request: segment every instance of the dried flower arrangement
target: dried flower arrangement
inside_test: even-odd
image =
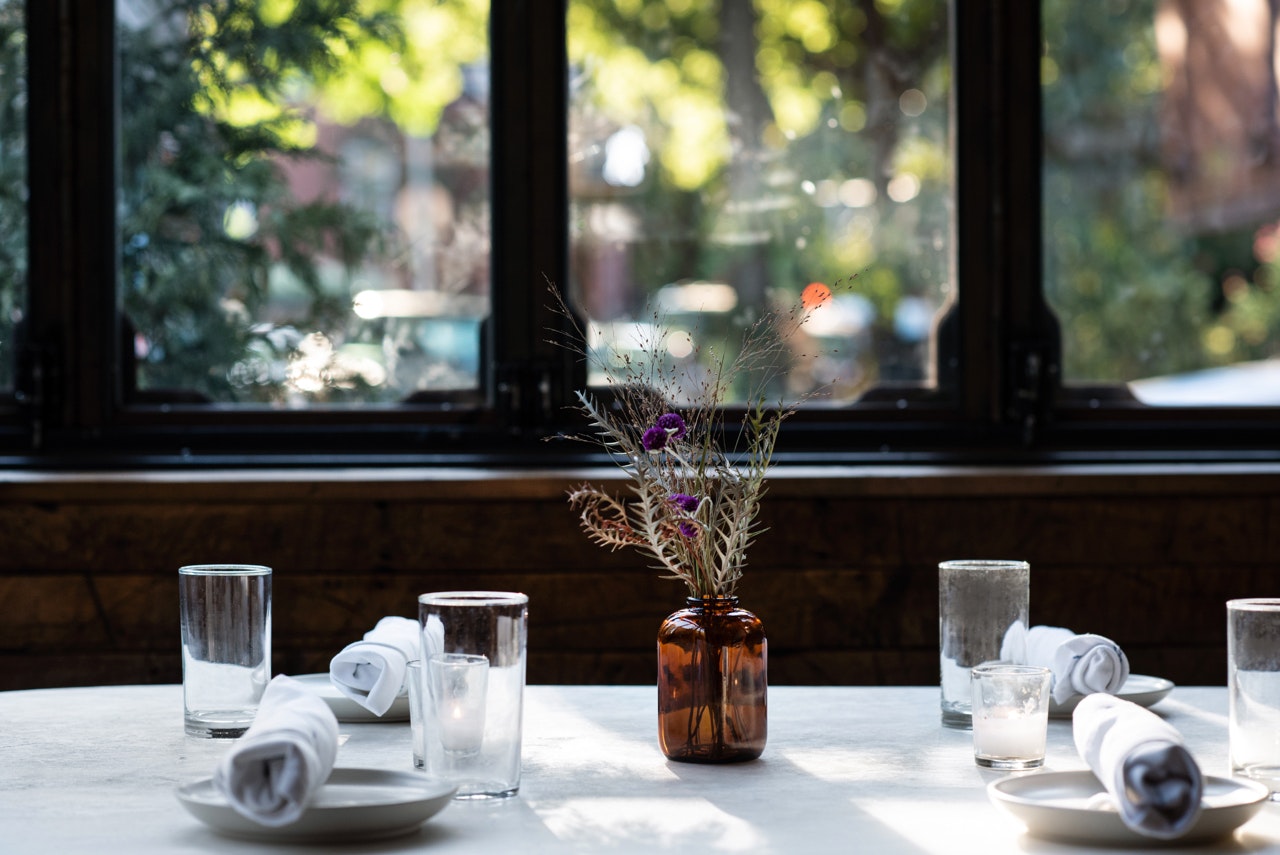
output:
[[[740,348],[731,355],[711,349],[694,360],[673,366],[662,358],[671,336],[690,334],[671,330],[660,313],[653,313],[652,333],[637,343],[640,355],[587,353],[607,375],[614,399],[607,405],[584,391],[577,391],[579,409],[593,427],[591,433],[576,437],[600,445],[629,476],[632,496],[625,500],[586,482],[569,491],[570,505],[579,512],[582,527],[593,541],[612,550],[631,546],[652,557],[664,577],[684,581],[692,598],[731,597],[746,565],[748,548],[762,531],[758,515],[779,430],[795,407],[766,405],[766,384],[780,376],[792,358],[787,342],[817,305],[802,303],[789,311],[762,314],[745,327]],[[722,405],[740,378],[748,380],[747,406],[737,430],[725,427]],[[582,354],[587,335],[556,289],[551,288],[559,313],[571,322],[574,342],[556,341]]]

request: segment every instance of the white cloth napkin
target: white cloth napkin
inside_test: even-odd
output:
[[[261,825],[279,827],[295,822],[303,813],[315,793],[328,778],[334,764],[338,747],[338,722],[328,704],[296,680],[280,674],[267,685],[253,723],[222,758],[214,774],[214,784],[239,814]]]
[[[1097,692],[1082,699],[1073,712],[1073,734],[1077,751],[1107,790],[1125,825],[1142,835],[1159,839],[1176,839],[1193,826],[1201,810],[1203,780],[1199,766],[1185,746],[1178,731],[1157,715],[1131,702]]]
[[[431,614],[426,619],[422,634],[422,644],[423,648],[422,655],[424,662],[430,659],[433,655],[445,652],[444,648],[445,640],[444,625],[439,615]]]
[[[420,657],[421,645],[418,620],[392,616],[382,618],[361,640],[348,645],[330,661],[330,681],[341,693],[378,716],[384,715],[397,697],[405,695],[407,690],[405,682],[407,662]]]
[[[1094,634],[1078,634],[1067,628],[1039,625],[1023,631],[1020,622],[1006,634],[1002,656],[1015,644],[1024,645],[1025,664],[1051,668],[1053,675],[1052,699],[1059,705],[1073,697],[1100,692],[1110,694],[1117,693],[1129,677],[1130,667],[1127,657],[1115,642],[1103,636]],[[1020,632],[1024,637],[1014,638]]]

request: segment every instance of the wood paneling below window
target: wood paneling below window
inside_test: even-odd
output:
[[[563,499],[565,488],[584,479],[618,481],[616,472],[350,471],[318,473],[0,474],[0,690],[86,684],[179,681],[176,568],[184,563],[253,562],[274,567],[274,670],[294,674],[325,671],[331,655],[389,613],[416,617],[416,595],[443,589],[521,590],[530,595],[529,681],[557,683],[652,683],[655,633],[662,618],[684,602],[680,583],[661,579],[642,554],[604,551],[588,542]],[[1135,672],[1168,677],[1183,685],[1225,682],[1225,600],[1237,596],[1280,596],[1280,469],[1211,466],[1176,469],[1139,468],[786,470],[774,479],[762,513],[765,525],[739,591],[742,604],[762,617],[769,640],[769,679],[775,684],[931,684],[938,680],[936,562],[950,558],[1020,558],[1032,562],[1031,620],[1109,635],[1127,649]]]

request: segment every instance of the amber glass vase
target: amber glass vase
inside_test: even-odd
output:
[[[737,597],[690,598],[685,608],[670,615],[661,626],[657,637],[659,737],[661,749],[668,758],[679,761],[713,763],[745,761],[759,757],[765,746],[767,731],[767,642],[760,618],[738,607]]]

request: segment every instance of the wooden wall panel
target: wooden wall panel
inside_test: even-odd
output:
[[[78,648],[101,648],[110,642],[109,632],[96,606],[94,592],[88,576],[67,574],[0,577],[0,601],[3,617],[0,621],[0,651],[23,651],[68,650]]]
[[[102,478],[95,476],[0,481],[0,689],[110,682],[163,682],[179,680],[176,568],[185,562],[228,561],[263,563],[274,567],[274,668],[285,673],[323,672],[331,655],[389,613],[415,617],[418,593],[448,589],[518,589],[530,594],[530,681],[651,683],[656,629],[663,617],[683,604],[683,586],[662,578],[639,553],[611,553],[588,543],[562,496],[573,476],[502,477],[487,472],[463,479],[454,473],[440,480],[341,476]],[[1280,472],[1064,473],[869,474],[778,479],[763,507],[764,533],[754,547],[740,591],[743,605],[762,616],[769,639],[771,683],[934,684],[938,674],[936,562],[950,557],[1014,557],[1032,562],[1032,620],[1107,634],[1125,646],[1137,672],[1158,674],[1182,683],[1222,683],[1225,672],[1224,600],[1240,595],[1280,595],[1274,557],[1280,553]]]

